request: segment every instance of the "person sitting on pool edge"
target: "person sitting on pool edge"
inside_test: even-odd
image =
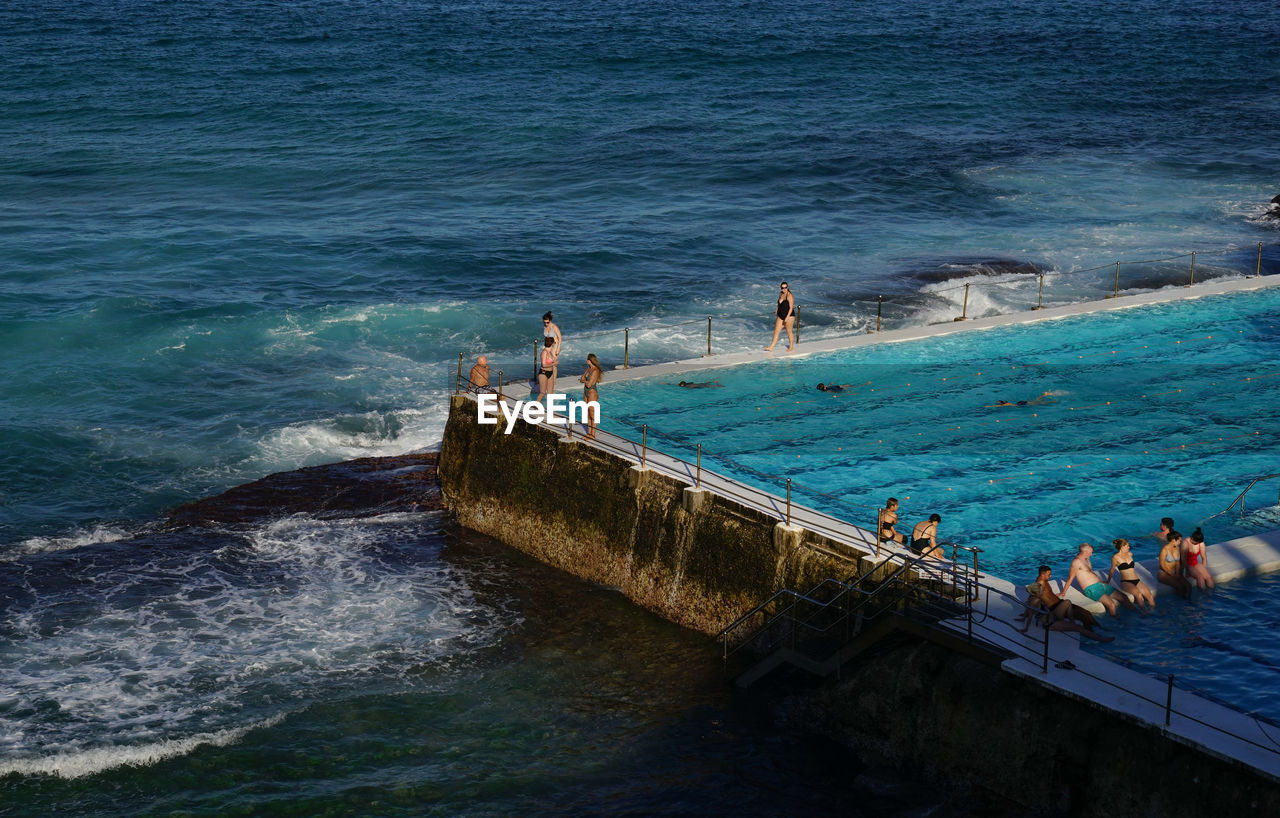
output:
[[[886,502],[885,507],[878,511],[878,543],[892,542],[898,544],[906,544],[906,537],[901,533],[897,532],[895,527],[898,520],[897,510],[899,505],[897,498],[889,497]]]
[[[1182,535],[1171,528],[1167,532],[1166,539],[1158,555],[1158,564],[1157,581],[1162,584],[1169,585],[1183,599],[1189,601],[1191,596],[1191,585],[1184,576],[1182,549]]]
[[[923,557],[940,560],[944,559],[944,549],[936,541],[937,528],[941,519],[940,515],[934,513],[926,520],[916,524],[913,528],[910,547],[911,551]]]
[[[1026,633],[1034,617],[1034,613],[1037,608],[1044,610],[1047,616],[1046,629],[1058,631],[1076,632],[1101,642],[1112,642],[1114,637],[1097,635],[1094,631],[1098,624],[1092,613],[1070,601],[1060,597],[1052,591],[1051,578],[1051,568],[1046,565],[1040,565],[1035,583],[1027,586],[1027,609],[1023,615],[1025,622],[1021,632]]]
[[[840,393],[849,390],[852,386],[852,384],[840,384],[842,385],[818,383],[816,387],[817,390],[830,393]]]
[[[1088,543],[1082,543],[1079,547],[1077,555],[1072,561],[1070,572],[1063,587],[1064,595],[1074,581],[1078,583],[1084,594],[1090,599],[1103,605],[1108,613],[1114,617],[1118,608],[1117,602],[1132,610],[1137,610],[1126,594],[1121,593],[1105,583],[1093,570],[1090,560],[1094,548]]]

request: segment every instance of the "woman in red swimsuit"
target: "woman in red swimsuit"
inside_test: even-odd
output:
[[[1207,566],[1207,554],[1203,534],[1200,528],[1196,528],[1190,536],[1183,548],[1183,557],[1187,576],[1202,590],[1215,587],[1214,579]]]

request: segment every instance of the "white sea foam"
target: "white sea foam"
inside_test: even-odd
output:
[[[26,554],[61,551],[99,543],[111,543],[135,536],[138,532],[111,526],[97,526],[87,530],[78,530],[60,537],[36,537],[20,542],[14,550],[7,553],[10,560]]]
[[[375,412],[289,425],[271,434],[258,444],[257,460],[262,463],[261,470],[272,471],[286,470],[308,465],[367,457],[393,456],[411,452],[431,450],[439,447],[448,413],[448,404],[442,392],[439,399],[421,409],[408,409],[390,412]]]
[[[0,762],[0,777],[10,774],[30,775],[41,774],[70,779],[85,777],[110,769],[125,766],[148,766],[167,759],[188,754],[202,746],[222,747],[235,743],[252,730],[276,725],[285,719],[283,713],[249,726],[202,733],[179,739],[168,739],[137,745],[108,746],[53,753],[49,755]]]
[[[42,576],[33,562],[4,621],[5,660],[0,669],[0,753],[9,772],[87,775],[112,766],[149,763],[208,744],[227,743],[313,701],[340,698],[380,686],[399,689],[498,640],[517,618],[475,601],[469,576],[435,559],[435,546],[422,544],[424,514],[398,514],[356,521],[320,521],[303,515],[278,521],[241,536],[227,534],[222,547],[137,549]]]

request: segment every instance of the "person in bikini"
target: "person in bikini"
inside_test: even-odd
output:
[[[781,333],[785,327],[788,341],[787,351],[791,351],[794,347],[795,299],[794,295],[789,289],[788,282],[782,282],[775,313],[776,319],[771,344],[763,349],[772,353]]]
[[[587,355],[587,368],[579,380],[584,386],[583,401],[588,402],[598,402],[598,385],[602,379],[603,372],[596,355],[592,353]],[[598,420],[598,413],[588,408],[588,433],[584,436],[588,439],[596,439],[595,433]]]
[[[1119,571],[1120,591],[1133,595],[1133,601],[1140,608],[1144,606],[1154,612],[1156,604],[1154,592],[1139,576],[1136,570],[1136,561],[1131,552],[1130,544],[1127,539],[1119,538],[1113,541],[1115,550],[1108,573],[1104,582],[1111,583],[1113,573]]]
[[[554,392],[556,367],[558,363],[558,357],[559,345],[553,336],[547,335],[544,339],[544,346],[540,358],[540,369],[538,373],[538,381],[539,391],[537,399],[540,403],[549,394]]]
[[[1035,583],[1027,586],[1027,609],[1023,615],[1025,622],[1021,632],[1026,634],[1037,609],[1043,610],[1047,616],[1046,629],[1058,631],[1076,632],[1101,642],[1112,642],[1115,637],[1098,635],[1093,631],[1099,625],[1092,613],[1070,601],[1062,598],[1053,592],[1051,581],[1051,568],[1046,565],[1040,565]]]
[[[1093,570],[1090,559],[1094,547],[1087,543],[1081,543],[1077,556],[1073,559],[1068,577],[1064,584],[1063,593],[1069,589],[1073,581],[1078,583],[1084,594],[1090,599],[1103,605],[1108,613],[1114,617],[1120,603],[1131,610],[1138,610],[1125,594],[1116,592],[1114,588],[1104,582]]]
[[[1202,590],[1215,588],[1215,583],[1213,577],[1207,566],[1207,555],[1204,536],[1201,530],[1198,526],[1183,545],[1184,568],[1186,577],[1195,582],[1196,586]]]
[[[878,543],[892,542],[898,544],[905,544],[906,536],[896,531],[895,527],[898,520],[897,510],[899,505],[897,498],[891,497],[886,500],[885,507],[879,510],[878,517]]]
[[[936,541],[937,529],[941,519],[940,515],[934,513],[926,520],[916,524],[912,531],[910,548],[915,553],[923,557],[940,560],[944,559],[944,550]]]
[[[1158,564],[1157,581],[1174,589],[1177,594],[1185,600],[1189,600],[1191,595],[1191,586],[1184,576],[1182,553],[1182,537],[1180,533],[1170,528],[1167,533],[1167,538],[1158,555]]]

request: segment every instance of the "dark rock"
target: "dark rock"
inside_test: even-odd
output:
[[[391,457],[366,458],[274,474],[257,481],[233,488],[219,495],[179,506],[168,515],[167,527],[180,528],[200,525],[249,523],[301,513],[329,519],[374,516],[387,513],[433,511],[443,508],[436,468],[438,452],[429,452]]]

